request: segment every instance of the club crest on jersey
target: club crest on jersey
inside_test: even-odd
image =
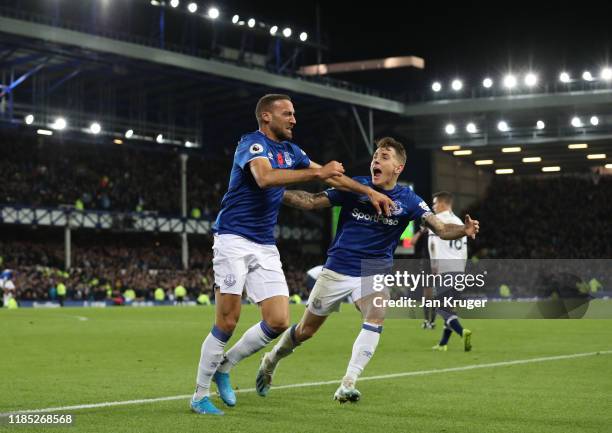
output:
[[[284,158],[287,165],[287,166],[291,166],[293,162],[293,161],[290,154],[288,152],[284,152]]]
[[[397,200],[394,201],[395,207],[391,210],[391,214],[394,216],[400,215],[401,214],[403,210],[401,201]]]
[[[229,273],[231,274],[227,274],[224,280],[224,284],[228,287],[232,287],[236,282],[236,279],[234,275],[234,274]]]
[[[251,154],[258,154],[263,152],[264,150],[264,149],[262,145],[258,143],[255,143],[250,146],[249,150]]]

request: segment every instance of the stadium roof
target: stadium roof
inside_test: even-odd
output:
[[[417,5],[408,26],[405,18],[384,8],[352,9],[344,19],[331,23],[329,17],[342,15],[338,5],[325,4],[320,7],[321,24],[327,34],[324,61],[331,62],[410,54],[425,57],[425,71],[403,69],[334,75],[335,80],[317,77],[313,80],[285,71],[273,71],[229,61],[179,41],[177,29],[166,37],[174,43],[159,47],[143,36],[143,26],[125,29],[133,35],[87,29],[87,19],[83,19],[79,28],[67,26],[57,15],[33,19],[34,2],[21,2],[19,11],[0,9],[0,55],[3,71],[11,73],[10,83],[23,77],[26,82],[13,95],[11,110],[20,117],[36,109],[51,117],[59,110],[70,115],[73,123],[86,125],[94,114],[104,126],[111,123],[119,129],[134,128],[153,137],[158,133],[184,141],[199,136],[209,143],[234,143],[236,131],[254,130],[253,105],[259,96],[272,90],[290,92],[297,101],[299,135],[323,148],[339,145],[352,156],[366,152],[362,142],[381,133],[394,133],[420,147],[436,149],[446,145],[458,145],[474,152],[461,158],[487,158],[506,164],[514,163],[518,155],[497,152],[503,146],[521,146],[523,152],[543,153],[547,160],[581,168],[595,163],[577,152],[568,152],[567,144],[588,142],[589,148],[612,157],[612,120],[606,110],[612,99],[612,85],[605,83],[571,89],[543,87],[524,93],[484,95],[475,91],[437,97],[431,91],[431,80],[461,76],[467,89],[475,87],[486,70],[501,74],[514,64],[516,70],[536,66],[549,81],[553,70],[569,65],[575,70],[585,64],[605,64],[610,30],[595,16],[578,32],[566,32],[562,27],[574,17],[564,6],[556,9],[557,20],[542,22],[523,13],[491,18],[491,12],[472,5],[455,7],[441,18],[436,7]],[[296,26],[311,29],[316,25],[306,10],[315,10],[313,3],[303,2],[289,10],[279,2],[266,2],[263,8],[252,2],[227,2],[223,8],[252,12],[278,23],[295,20]],[[152,20],[158,9],[143,1],[135,5],[143,20]],[[116,9],[107,9],[105,17],[112,31],[125,21]],[[368,109],[375,109],[374,132],[368,131]],[[167,21],[192,26],[180,16],[169,16]],[[70,10],[71,18],[88,16],[86,10]],[[458,130],[451,137],[443,131],[448,122]],[[584,123],[578,129],[569,123],[575,115]],[[496,125],[502,120],[508,123],[509,131],[500,131]],[[511,25],[523,17],[520,35]],[[465,133],[466,124],[473,122],[477,131]],[[584,47],[590,40],[593,47],[588,56]],[[537,120],[545,121],[544,129],[534,127]],[[598,116],[598,125],[589,124],[591,116]],[[312,59],[305,57],[302,64],[313,64]],[[379,87],[376,92],[359,86]]]

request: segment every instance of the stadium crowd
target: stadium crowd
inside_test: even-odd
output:
[[[73,206],[79,209],[130,212],[151,212],[165,216],[177,216],[181,213],[180,192],[180,159],[175,149],[169,147],[144,149],[121,145],[97,145],[38,142],[26,137],[18,136],[12,138],[0,137],[3,141],[0,151],[0,205],[19,205],[39,207]],[[231,159],[211,160],[193,151],[189,157],[187,165],[187,191],[188,217],[213,220],[218,213],[222,198],[227,188]],[[301,222],[304,218],[303,213],[293,209],[287,209],[282,213],[280,222]]]
[[[41,207],[73,206],[78,209],[129,212],[151,212],[165,216],[177,216],[181,213],[180,192],[180,159],[176,149],[165,146],[145,149],[121,145],[105,145],[44,142],[37,142],[28,137],[12,135],[8,137],[0,137],[0,205],[17,205]],[[218,212],[223,195],[226,191],[230,171],[231,157],[220,160],[211,160],[196,152],[191,152],[187,166],[187,191],[188,217],[213,220]],[[281,215],[280,223],[298,224],[308,218],[303,212],[287,208]]]
[[[94,246],[76,245],[73,251],[73,267],[68,271],[64,271],[64,245],[50,242],[4,241],[0,243],[0,268],[14,270],[13,280],[17,290],[17,300],[44,300],[55,299],[59,282],[66,286],[66,299],[98,301],[108,299],[117,299],[130,289],[134,291],[136,300],[153,300],[156,288],[162,288],[166,294],[166,299],[172,299],[176,286],[184,286],[190,299],[196,299],[201,292],[213,297],[212,251],[210,242],[205,242],[190,250],[189,270],[183,270],[181,264],[181,250],[179,245],[158,245],[144,246],[124,245],[107,242]],[[306,254],[290,243],[280,243],[279,247],[290,293],[306,297],[305,270],[320,263],[320,257],[315,254]]]
[[[607,258],[612,257],[612,192],[612,177],[593,175],[567,175],[563,176],[521,177],[495,177],[492,182],[484,199],[467,210],[470,215],[474,215],[483,222],[481,231],[471,247],[471,252],[482,258],[559,258],[574,259]]]
[[[26,205],[44,207],[54,207],[60,205],[80,206],[84,209],[122,211],[154,211],[160,214],[176,215],[180,214],[180,163],[178,154],[167,149],[163,151],[154,148],[146,150],[120,145],[92,145],[37,142],[27,138],[19,138],[15,140],[5,140],[0,148],[0,203],[5,204]],[[202,216],[209,217],[216,215],[222,195],[225,191],[228,173],[227,164],[205,160],[197,154],[193,154],[188,163],[188,201],[191,209],[199,209]]]
[[[54,207],[66,205],[82,208],[125,212],[150,211],[163,215],[179,215],[180,182],[178,154],[167,147],[145,149],[119,145],[88,145],[38,141],[18,136],[15,140],[6,140],[0,148],[0,205],[25,205]],[[97,300],[117,298],[128,290],[134,290],[136,299],[150,300],[156,288],[161,288],[170,296],[177,285],[185,286],[189,297],[194,298],[201,293],[212,294],[211,236],[199,236],[190,249],[189,270],[182,270],[180,246],[176,235],[169,241],[158,242],[152,234],[141,234],[138,240],[126,241],[118,234],[95,237],[75,234],[71,271],[64,272],[64,248],[57,236],[37,235],[5,225],[0,227],[0,269],[14,269],[19,300],[43,300],[52,298],[59,282],[67,286],[67,299]],[[612,258],[612,199],[612,180],[611,176],[566,175],[531,177],[494,177],[485,198],[465,211],[483,222],[479,237],[470,243],[470,253],[478,258]],[[230,157],[223,161],[210,161],[195,153],[190,156],[188,166],[188,200],[191,217],[214,219],[227,183]],[[287,241],[278,243],[290,291],[306,297],[305,270],[324,261],[323,246],[318,244],[318,252],[306,253],[300,243]],[[323,231],[325,215],[283,208],[280,222],[298,227],[316,227]]]

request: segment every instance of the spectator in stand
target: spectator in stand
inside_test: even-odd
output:
[[[96,301],[113,299],[118,303],[123,303],[123,298],[154,300],[156,288],[162,288],[166,299],[174,299],[173,288],[183,286],[185,290],[183,297],[197,298],[202,293],[212,296],[212,275],[210,243],[199,245],[191,251],[191,270],[181,270],[180,250],[178,246],[161,245],[153,247],[128,245],[104,245],[95,237],[87,240],[95,246],[88,246],[82,242],[73,250],[73,268],[68,272],[63,271],[63,245],[50,241],[3,241],[0,245],[0,253],[5,259],[5,264],[19,271],[14,277],[17,288],[17,298],[23,300],[46,300],[57,298],[57,288],[60,283],[66,286],[65,299]],[[304,284],[303,267],[320,262],[323,258],[315,254],[305,254],[299,251],[301,246],[291,242],[279,242],[279,248],[283,249],[284,267],[292,294],[307,295]],[[129,289],[135,293],[133,297],[131,292],[125,293]],[[112,243],[121,241],[113,239]]]
[[[471,248],[479,258],[565,258],[572,259],[605,258],[612,256],[612,217],[612,176],[603,176],[597,179],[591,176],[568,175],[556,177],[545,176],[539,177],[494,178],[484,199],[464,212],[477,216],[482,221],[488,221]]]

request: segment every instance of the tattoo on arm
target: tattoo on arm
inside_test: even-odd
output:
[[[433,214],[426,214],[424,217],[424,223],[437,235],[444,240],[452,240],[459,239],[466,236],[465,227],[466,226],[454,224],[445,224]]]
[[[314,193],[309,193],[305,191],[295,190],[285,190],[283,197],[283,204],[300,209],[311,210],[329,206],[329,200],[327,196],[324,192]]]

